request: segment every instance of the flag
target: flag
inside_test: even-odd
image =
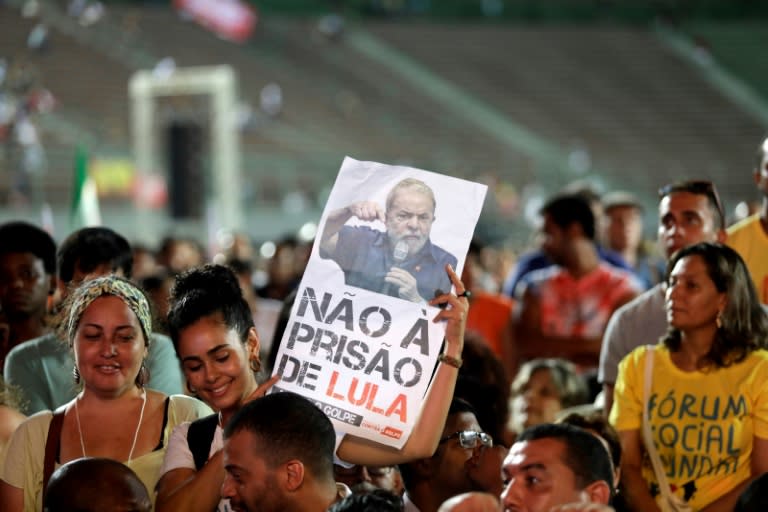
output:
[[[72,230],[78,229],[83,227],[96,226],[101,225],[101,218],[96,185],[94,179],[88,173],[88,155],[86,150],[82,147],[78,147],[76,152],[75,161],[75,168],[72,201],[70,216],[70,222]]]
[[[252,35],[258,17],[254,7],[240,0],[174,0],[174,5],[178,11],[189,16],[201,25],[216,33],[219,37],[239,43],[243,43]]]
[[[45,202],[41,208],[41,225],[42,229],[48,233],[51,237],[55,238],[54,216],[52,208],[49,203]]]

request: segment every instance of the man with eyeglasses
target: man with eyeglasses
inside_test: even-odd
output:
[[[406,178],[397,183],[390,191],[386,200],[386,210],[375,201],[361,201],[329,213],[320,240],[320,256],[335,261],[344,272],[345,284],[416,302],[426,301],[451,289],[451,283],[444,269],[447,263],[456,268],[457,258],[431,242],[430,235],[435,218],[436,201],[433,191],[425,182],[412,178]],[[345,225],[351,218],[366,223],[381,221],[386,226],[386,232],[365,225],[355,226]]]
[[[608,505],[612,492],[613,471],[611,461],[607,451],[597,437],[578,427],[565,424],[541,424],[523,431],[511,448],[502,466],[502,477],[504,481],[504,488],[501,494],[503,512],[550,512],[556,510],[579,512],[612,512],[613,508]]]
[[[760,301],[764,304],[768,304],[768,137],[761,144],[758,151],[756,166],[753,175],[756,186],[762,197],[759,212],[739,222],[728,228],[727,244],[737,251],[746,263],[759,294]]]
[[[471,404],[455,397],[451,405],[437,450],[432,457],[399,465],[406,491],[404,496],[405,512],[436,512],[443,502],[456,495],[472,491],[484,491],[483,484],[472,477],[473,470],[479,463],[482,450],[493,445],[493,439],[481,429]]]
[[[667,259],[681,248],[700,242],[724,242],[726,238],[724,211],[715,185],[708,181],[686,181],[669,184],[659,189],[659,219],[658,236],[661,247]],[[665,283],[662,282],[615,311],[608,323],[602,342],[598,375],[604,391],[604,412],[608,416],[613,403],[613,390],[618,371],[618,365],[622,358],[640,345],[657,342],[667,329],[667,321],[664,307]]]

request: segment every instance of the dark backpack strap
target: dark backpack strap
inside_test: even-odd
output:
[[[54,413],[50,424],[46,441],[43,471],[43,496],[49,480],[54,470],[56,459],[59,453],[61,432],[66,409],[63,408]]]
[[[194,420],[189,427],[187,437],[188,445],[193,456],[196,470],[198,471],[204,466],[207,461],[219,419],[218,413]]]

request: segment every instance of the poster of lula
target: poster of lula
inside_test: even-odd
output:
[[[420,169],[355,160],[347,157],[343,162],[319,224],[317,235],[277,356],[274,372],[282,376],[272,391],[294,391],[312,400],[333,422],[336,430],[401,449],[415,425],[436,365],[445,330],[445,322],[432,322],[440,310],[427,302],[438,295],[455,291],[444,267],[449,264],[461,275],[469,245],[483,205],[487,186]]]

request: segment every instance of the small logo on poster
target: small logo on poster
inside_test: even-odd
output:
[[[399,439],[402,435],[402,430],[393,428],[394,427],[386,427],[382,432],[383,435],[396,439]]]

